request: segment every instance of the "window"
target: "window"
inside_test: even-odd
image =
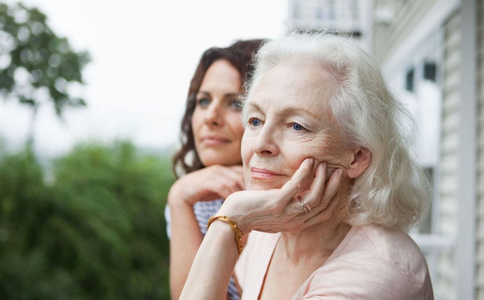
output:
[[[411,68],[406,74],[405,86],[407,91],[413,92],[414,90],[414,73],[415,73],[413,68]]]
[[[442,32],[437,32],[407,53],[398,66],[388,79],[395,94],[401,99],[408,110],[413,114],[419,128],[419,135],[415,151],[418,155],[421,166],[430,179],[433,192],[432,199],[432,206],[428,217],[419,228],[413,229],[410,233],[426,256],[431,276],[435,279],[437,274],[439,254],[451,246],[452,242],[440,235],[438,230],[439,214],[439,206],[440,142],[441,130],[442,92],[441,79],[442,75],[443,53]]]

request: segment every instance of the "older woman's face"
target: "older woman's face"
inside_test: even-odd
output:
[[[324,161],[330,163],[344,164],[345,150],[340,134],[331,120],[331,115],[325,111],[323,104],[335,81],[327,71],[310,62],[299,59],[294,59],[275,66],[263,75],[247,103],[247,108],[245,116],[246,128],[242,142],[242,155],[247,189],[266,189],[279,188],[290,179],[305,158],[312,157],[319,161]]]

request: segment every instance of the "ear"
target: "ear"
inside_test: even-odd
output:
[[[350,162],[348,167],[347,172],[349,178],[356,178],[360,176],[369,166],[372,160],[372,155],[368,148],[361,147],[355,147],[351,152]]]

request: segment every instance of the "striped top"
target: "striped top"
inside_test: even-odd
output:
[[[204,237],[207,231],[206,226],[209,218],[217,213],[223,203],[223,199],[220,199],[212,201],[205,201],[197,202],[193,207],[195,216],[199,226],[201,232]],[[228,295],[231,300],[239,300],[240,297],[232,276],[228,288]],[[169,239],[171,239],[171,217],[170,210],[168,205],[166,205],[165,210],[165,217],[167,224],[167,234]]]

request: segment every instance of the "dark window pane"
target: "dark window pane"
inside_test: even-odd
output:
[[[430,80],[434,82],[436,81],[436,69],[437,67],[435,62],[425,62],[424,65],[424,78],[428,80]]]
[[[406,83],[405,85],[407,90],[413,92],[414,90],[414,73],[415,73],[413,68],[409,70],[406,75]]]

